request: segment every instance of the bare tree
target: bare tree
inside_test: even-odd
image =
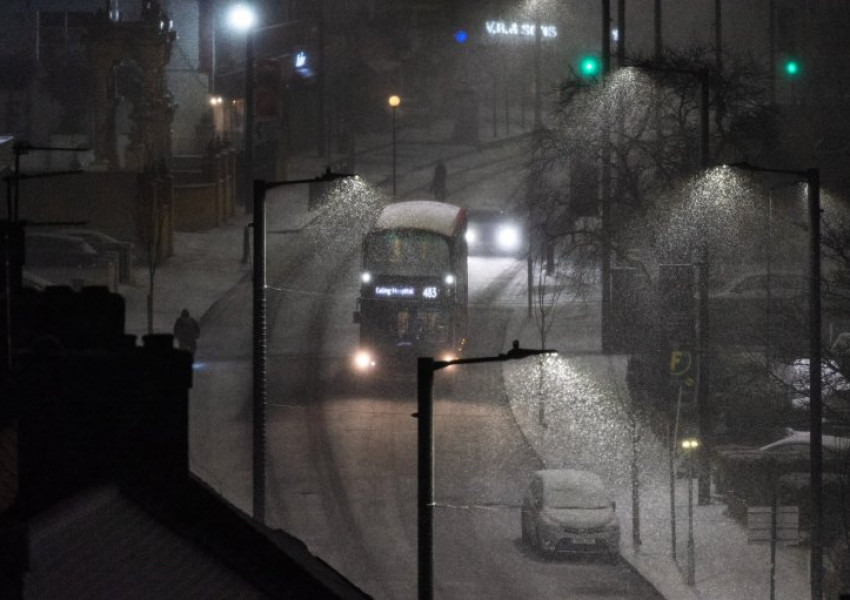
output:
[[[170,237],[167,235],[171,224],[171,208],[170,177],[164,162],[160,160],[159,164],[151,165],[141,174],[137,206],[136,220],[139,239],[148,273],[147,316],[147,326],[148,334],[154,333],[154,317],[155,278],[158,266],[170,253]]]

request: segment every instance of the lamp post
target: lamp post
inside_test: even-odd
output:
[[[396,197],[396,129],[396,109],[401,105],[401,98],[397,95],[391,95],[388,99],[388,103],[392,111],[392,190],[393,198]]]
[[[343,178],[358,178],[352,174],[333,173],[329,167],[323,175],[310,179],[268,182],[264,180],[253,180],[253,205],[254,219],[252,224],[254,232],[253,254],[252,309],[253,332],[252,337],[252,374],[253,378],[252,401],[253,414],[252,425],[252,469],[253,513],[254,519],[260,523],[265,523],[265,493],[266,487],[265,448],[266,436],[265,419],[267,359],[266,282],[266,241],[265,202],[266,192],[275,188],[290,185],[328,182]]]
[[[228,12],[228,22],[233,29],[245,33],[246,37],[245,97],[244,120],[244,134],[243,141],[245,146],[244,153],[245,160],[244,187],[244,196],[243,200],[246,211],[251,210],[251,204],[248,200],[248,195],[251,191],[254,171],[254,143],[253,139],[254,121],[254,36],[256,21],[256,13],[248,4],[237,3]]]
[[[809,240],[809,354],[810,466],[811,540],[810,570],[811,576],[811,600],[821,600],[823,575],[823,508],[822,463],[823,452],[822,437],[822,397],[821,284],[820,180],[819,169],[811,168],[804,170],[787,170],[761,167],[742,162],[728,165],[750,171],[791,175],[803,179],[807,184],[810,235]]]
[[[513,340],[511,351],[491,357],[466,358],[443,361],[438,361],[431,357],[419,357],[417,365],[417,386],[418,412],[414,415],[418,420],[418,505],[418,600],[433,600],[433,510],[434,504],[433,491],[434,487],[433,476],[433,378],[436,371],[450,366],[457,365],[514,360],[542,354],[557,353],[557,350],[535,350],[519,348],[519,341]]]
[[[688,465],[688,528],[687,551],[686,584],[692,587],[695,583],[695,548],[693,530],[693,490],[694,468],[694,460],[693,453],[698,450],[700,445],[698,440],[693,438],[683,439],[680,445],[687,455]]]
[[[709,426],[710,358],[711,334],[709,311],[709,290],[710,256],[708,241],[708,229],[706,225],[701,251],[702,255],[698,264],[698,326],[696,334],[697,358],[697,381],[696,398],[699,435],[705,443],[699,449],[698,454],[700,466],[699,470],[698,501],[700,505],[710,504],[710,473],[709,454],[711,438],[708,431]],[[708,68],[684,69],[660,66],[653,63],[640,62],[628,65],[642,70],[689,75],[696,78],[700,87],[699,122],[699,155],[700,167],[703,171],[709,167],[710,159],[709,133],[710,129],[709,117],[710,83]]]

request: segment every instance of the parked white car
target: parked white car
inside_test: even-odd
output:
[[[546,554],[600,554],[615,558],[619,553],[620,527],[615,505],[599,476],[589,471],[569,469],[536,470],[522,503],[522,538],[524,543]]]
[[[759,451],[775,456],[794,456],[804,459],[808,459],[810,455],[810,433],[806,431],[799,431],[788,429],[785,437],[761,447]],[[850,438],[831,435],[822,435],[822,444],[824,459],[839,460],[850,451]]]

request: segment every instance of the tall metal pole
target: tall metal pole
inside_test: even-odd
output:
[[[689,463],[688,486],[688,527],[686,575],[686,584],[690,586],[695,585],[695,545],[693,525],[693,490],[694,468],[694,458],[692,454],[693,450],[688,450],[689,455],[688,458]]]
[[[611,63],[611,4],[610,0],[602,0],[602,37],[601,41],[602,51],[602,67],[603,77],[605,77],[610,73]]]
[[[654,56],[656,61],[660,61],[663,49],[662,34],[662,9],[661,0],[655,0],[654,5]]]
[[[602,281],[601,316],[602,352],[608,352],[610,343],[611,268],[610,218],[611,190],[611,155],[609,119],[605,118],[603,128],[605,151],[603,155],[601,191],[602,251],[600,274]],[[611,11],[610,0],[602,0],[602,67],[603,79],[609,75],[611,66],[611,37],[610,33]]]
[[[535,22],[534,70],[534,126],[535,130],[540,129],[542,125],[542,108],[541,87],[542,83],[541,68],[542,38],[541,23],[539,17]]]
[[[770,99],[774,104],[776,101],[776,8],[775,4],[776,0],[769,0],[768,21],[768,57],[769,73],[768,77],[769,83]]]
[[[617,20],[618,28],[617,55],[618,67],[624,66],[626,54],[626,0],[618,0],[618,16]]]
[[[822,415],[823,411],[822,396],[822,360],[821,269],[821,220],[820,177],[818,168],[811,168],[804,171],[795,171],[757,167],[744,163],[734,165],[752,171],[788,174],[805,177],[807,182],[810,235],[809,260],[809,354],[810,472],[811,534],[810,547],[810,582],[811,600],[822,600],[824,523],[823,518],[823,483],[822,470],[823,454]]]
[[[760,172],[779,173],[805,177],[807,182],[810,235],[809,260],[809,356],[810,472],[811,534],[810,547],[810,582],[811,600],[821,600],[823,580],[823,545],[824,533],[823,510],[823,484],[822,469],[823,455],[822,414],[822,361],[821,270],[821,220],[820,177],[818,168],[810,168],[805,171],[795,171],[751,166],[747,162],[734,165],[749,170]]]
[[[318,92],[317,103],[317,111],[316,144],[317,156],[324,157],[327,150],[327,156],[330,156],[331,150],[326,144],[330,147],[329,132],[326,140],[326,129],[330,130],[326,113],[326,109],[327,55],[325,44],[325,4],[324,0],[315,3],[318,12],[317,21],[317,41],[319,61],[319,68],[316,75],[316,84]]]
[[[810,329],[809,333],[810,353],[809,386],[810,392],[810,465],[811,521],[811,600],[822,600],[823,564],[823,505],[822,482],[822,396],[821,363],[822,359],[821,336],[821,279],[820,186],[819,169],[813,168],[806,171],[808,190],[810,229],[810,270],[809,293]]]
[[[715,61],[718,72],[722,72],[722,7],[721,0],[715,0]]]
[[[260,523],[265,523],[266,467],[265,455],[266,449],[266,425],[265,421],[266,387],[267,334],[266,319],[266,241],[265,208],[266,181],[257,179],[253,184],[253,230],[254,234],[253,255],[253,358],[252,362],[253,374],[253,510],[254,519]]]
[[[433,600],[433,585],[433,465],[433,395],[434,359],[430,357],[419,357],[417,366],[418,428],[418,578],[419,600]]]
[[[489,357],[462,358],[449,361],[436,361],[431,357],[419,357],[417,364],[417,393],[418,411],[415,415],[418,419],[417,435],[418,465],[417,475],[418,485],[417,505],[418,521],[417,541],[418,549],[418,600],[432,600],[434,592],[433,579],[434,572],[433,541],[434,476],[433,447],[434,443],[433,428],[433,380],[435,371],[452,365],[470,364],[520,359],[540,354],[556,354],[557,350],[533,350],[520,348],[518,340],[514,340],[510,351],[505,354]]]
[[[698,423],[701,442],[697,450],[699,463],[698,476],[698,505],[706,505],[710,503],[710,407],[709,403],[710,389],[710,351],[711,341],[710,330],[709,297],[710,260],[709,237],[710,232],[707,227],[703,242],[698,284],[699,294],[698,320],[699,324],[697,341],[698,351],[697,396]],[[709,165],[709,77],[708,70],[703,68],[697,71],[700,87],[700,166],[704,171]]]
[[[252,204],[249,200],[249,196],[252,192],[254,173],[254,141],[253,137],[254,127],[254,114],[255,110],[254,101],[254,31],[251,27],[246,33],[246,64],[245,119],[244,128],[245,160],[244,203],[246,211],[252,210]]]
[[[392,106],[392,190],[393,198],[396,198],[396,163],[397,159],[396,146],[396,112],[397,106]]]
[[[211,24],[210,29],[211,33],[210,48],[210,72],[209,87],[210,95],[214,97],[216,90],[216,73],[217,65],[216,42],[216,36],[217,20],[215,11],[213,11],[213,15],[211,19]]]

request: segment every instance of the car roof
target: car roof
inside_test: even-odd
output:
[[[27,232],[25,237],[32,238],[36,238],[53,239],[80,244],[87,244],[87,242],[82,238],[78,236],[60,233],[48,232]]]
[[[806,273],[799,271],[777,270],[771,270],[769,274],[767,271],[753,271],[740,274],[734,277],[728,281],[727,285],[732,285],[749,279],[769,276],[772,278],[791,278],[803,281],[807,281],[808,277]]]
[[[103,241],[119,241],[112,236],[100,231],[91,229],[83,229],[74,228],[70,229],[63,229],[58,231],[58,233],[63,235],[96,237]]]
[[[786,437],[761,447],[760,451],[769,451],[775,448],[797,444],[803,444],[808,445],[810,442],[810,432],[806,431],[798,431],[789,429]],[[822,446],[826,449],[836,452],[850,450],[850,438],[828,435],[822,435]]]
[[[29,287],[37,289],[43,289],[57,284],[45,278],[26,269],[22,269],[22,282],[25,287]]]
[[[545,487],[556,489],[563,489],[567,490],[577,488],[586,489],[590,488],[603,489],[603,483],[601,477],[590,471],[574,469],[548,469],[535,471],[534,476],[540,479],[543,483]]]

